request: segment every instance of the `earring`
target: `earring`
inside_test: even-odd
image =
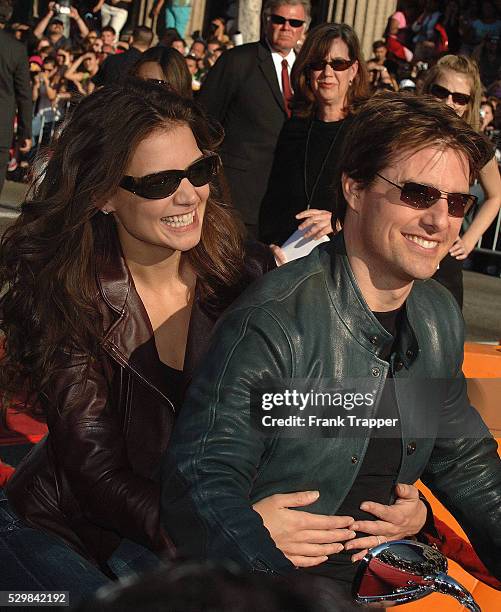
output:
[[[100,209],[103,214],[108,215],[109,215],[111,211],[104,209]]]
[[[353,80],[349,80],[349,86],[351,86],[353,82]]]

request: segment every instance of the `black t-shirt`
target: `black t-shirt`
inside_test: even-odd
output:
[[[377,520],[374,516],[359,509],[362,501],[373,501],[390,506],[394,501],[394,488],[402,457],[400,426],[389,431],[377,430],[377,436],[371,436],[362,464],[350,491],[336,512],[337,516],[353,516],[355,520]],[[351,550],[331,555],[326,563],[304,570],[310,573],[348,582],[353,580],[358,564],[351,561],[351,556],[359,550]],[[389,370],[377,411],[377,418],[399,419],[395,393],[394,380]],[[396,339],[400,323],[402,308],[389,312],[373,313],[384,328]],[[395,340],[392,345],[388,345],[381,358],[389,362]],[[357,537],[364,537],[364,533],[357,533]]]
[[[340,138],[339,134],[344,122],[343,120],[332,122],[325,122],[315,118],[312,123],[309,140],[306,144],[305,158],[306,172],[306,187],[307,199],[312,207],[318,208],[319,204],[315,202],[315,196],[328,193],[332,189],[331,184],[332,180],[333,168],[336,163],[339,146],[336,147]]]
[[[162,389],[173,404],[176,414],[178,414],[183,403],[185,392],[185,383],[182,371],[171,367],[164,363],[160,362],[164,384]]]

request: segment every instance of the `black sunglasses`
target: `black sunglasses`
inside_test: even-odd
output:
[[[290,27],[294,28],[298,28],[304,25],[305,21],[298,19],[287,19],[280,15],[275,14],[271,14],[269,18],[270,18],[272,24],[277,25],[285,25],[285,23],[289,23]]]
[[[425,209],[430,207],[445,195],[448,203],[448,214],[452,217],[462,218],[471,207],[478,201],[475,195],[460,193],[451,193],[440,190],[434,187],[414,182],[407,182],[401,186],[391,181],[380,174],[376,172],[377,176],[396,187],[401,191],[400,200],[404,203],[416,209]]]
[[[450,96],[452,96],[452,101],[456,104],[463,106],[467,105],[472,97],[467,94],[456,92],[452,92],[445,88],[435,83],[430,86],[430,92],[433,96],[442,100],[446,99]]]
[[[200,187],[209,183],[219,172],[221,165],[219,155],[212,153],[203,156],[191,164],[184,170],[168,170],[140,177],[124,176],[119,185],[124,189],[141,197],[148,199],[162,199],[174,194],[183,179],[187,178],[193,186]]]
[[[354,64],[355,60],[349,60],[341,58],[337,58],[329,61],[325,60],[320,60],[312,62],[308,65],[310,70],[320,71],[324,71],[328,64],[334,71],[345,71]]]

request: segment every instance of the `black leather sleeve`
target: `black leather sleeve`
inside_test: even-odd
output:
[[[103,372],[97,365],[88,367],[83,363],[76,363],[53,377],[51,390],[47,393],[48,421],[51,443],[60,467],[87,520],[151,548],[159,549],[162,545],[159,529],[159,486],[151,480],[134,473],[128,457],[123,434],[118,418],[108,400],[108,384]]]

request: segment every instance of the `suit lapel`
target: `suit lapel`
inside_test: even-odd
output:
[[[277,102],[285,114],[285,109],[283,97],[279,85],[276,72],[271,53],[265,40],[259,42],[258,53],[259,66]]]

